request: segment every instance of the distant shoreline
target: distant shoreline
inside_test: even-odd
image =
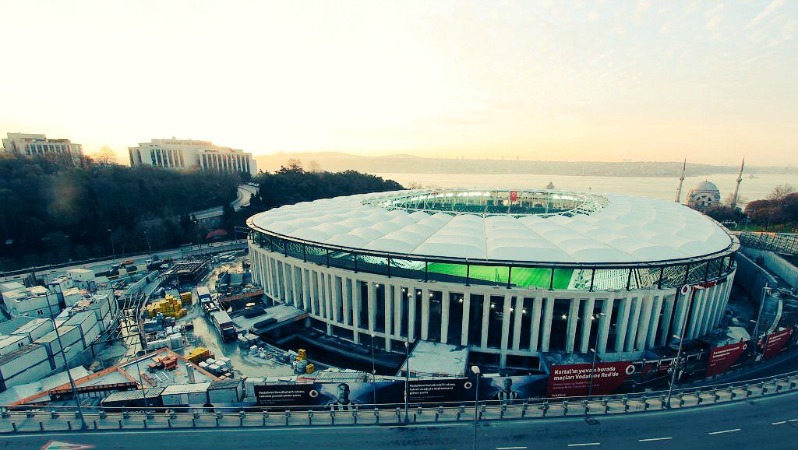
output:
[[[299,161],[305,170],[337,172],[348,170],[370,173],[430,174],[453,175],[556,175],[561,176],[679,178],[683,162],[570,162],[550,161],[430,158],[402,155],[375,157],[367,157],[338,153],[323,152],[321,153],[282,153],[256,156],[258,167],[264,171],[275,171],[290,164],[289,161]],[[716,174],[737,174],[740,167],[699,164],[692,164],[688,161],[685,177],[706,176]],[[751,174],[798,174],[798,168],[784,167],[745,167],[744,178]]]

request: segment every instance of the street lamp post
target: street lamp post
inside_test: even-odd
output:
[[[408,418],[409,410],[409,372],[410,374],[409,367],[409,343],[405,339],[404,344],[406,352],[406,366],[405,389],[405,406],[404,404],[405,412],[405,424],[409,423],[409,416]]]
[[[594,341],[594,347],[590,349],[593,354],[591,370],[590,375],[588,395],[588,402],[592,396],[594,377],[597,359],[597,353],[599,334],[600,334],[597,329],[596,337]],[[599,319],[607,314],[604,313],[600,313],[597,315]],[[595,315],[590,318],[594,319]]]
[[[681,355],[683,347],[683,343],[686,333],[687,325],[691,311],[692,304],[696,291],[704,288],[700,286],[694,286],[684,285],[680,290],[683,295],[688,295],[688,302],[685,309],[685,313],[682,318],[681,322],[679,340],[679,345],[676,357],[674,360],[672,370],[672,374],[667,395],[667,408],[671,408],[671,397],[681,359]]]
[[[591,370],[589,384],[588,397],[588,401],[590,401],[592,394],[594,378],[595,369],[597,356],[597,352],[595,348],[591,348],[590,350],[593,354]]]
[[[758,337],[759,332],[761,317],[763,312],[766,299],[771,293],[771,289],[766,282],[763,288],[762,295],[759,307],[755,325],[752,337],[754,341],[754,349],[755,359],[758,352],[759,335]]]
[[[376,387],[375,382],[376,382],[375,378],[376,374],[375,364],[374,349],[374,344],[375,334],[371,332],[371,338],[370,342],[371,346],[371,352],[372,374],[372,379],[373,401],[375,407],[377,403],[376,398]]]
[[[81,429],[84,430],[88,428],[83,415],[74,379],[72,378],[66,354],[67,349],[64,348],[58,327],[55,320],[49,300],[49,296],[46,296],[46,300],[51,321],[53,325],[60,351],[67,374],[73,396],[75,401],[77,412],[81,420]]]
[[[473,440],[472,450],[477,450],[477,438],[478,422],[479,418],[478,414],[479,402],[479,385],[481,372],[478,366],[475,365],[471,367],[472,373],[476,376],[475,385],[474,419]]]

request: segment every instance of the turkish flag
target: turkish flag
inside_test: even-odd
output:
[[[514,202],[515,200],[516,202],[518,198],[518,194],[517,191],[510,191],[510,200]]]

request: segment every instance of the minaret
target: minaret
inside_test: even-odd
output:
[[[733,210],[734,208],[735,210],[738,197],[739,188],[742,180],[742,176],[744,167],[744,158],[743,158],[740,170],[738,176],[736,186],[731,201],[731,205],[730,205]]]
[[[682,169],[680,178],[679,179],[680,181],[677,190],[675,202],[680,203],[681,201],[681,194],[683,183],[685,177],[686,163],[686,158],[685,158]]]

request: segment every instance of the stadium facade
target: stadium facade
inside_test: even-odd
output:
[[[248,218],[253,276],[272,300],[308,311],[311,326],[359,344],[372,337],[387,350],[404,350],[404,341],[426,340],[465,346],[502,366],[524,364],[542,352],[586,353],[595,348],[598,354],[632,352],[667,345],[687,316],[685,337],[692,339],[708,333],[720,323],[726,309],[735,269],[736,240],[711,219],[680,204],[638,197],[539,190],[417,190],[341,197],[281,207]],[[679,292],[685,285],[697,286],[686,295]]]

